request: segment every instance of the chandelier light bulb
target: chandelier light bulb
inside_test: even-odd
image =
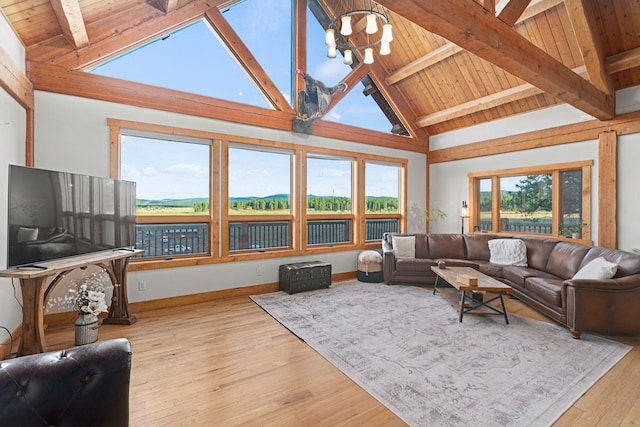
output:
[[[331,44],[328,49],[327,56],[329,58],[335,58],[336,56],[336,46],[335,44]]]
[[[347,65],[352,65],[353,63],[353,57],[352,50],[348,49],[344,51],[344,56],[343,63]]]
[[[382,43],[389,43],[393,40],[392,29],[392,25],[388,23],[383,25],[383,30],[381,40]]]
[[[351,20],[351,16],[344,16],[340,19],[342,23],[340,33],[344,36],[348,36],[352,34]]]
[[[364,63],[367,64],[371,64],[374,62],[373,53],[373,49],[370,47],[365,49],[364,59]]]
[[[328,28],[326,31],[325,44],[328,46],[334,45],[336,44],[335,35],[335,30],[332,28]]]
[[[366,27],[365,32],[368,34],[374,34],[378,31],[377,22],[377,18],[375,14],[371,13],[366,16]]]
[[[391,50],[390,49],[390,44],[387,42],[382,42],[381,44],[380,51],[380,55],[386,55],[390,54]]]

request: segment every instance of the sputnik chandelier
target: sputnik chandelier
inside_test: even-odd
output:
[[[380,44],[379,55],[387,55],[391,52],[390,47],[390,43],[393,39],[392,30],[392,26],[383,7],[378,10],[379,6],[374,2],[370,0],[364,0],[362,9],[355,9],[355,0],[351,0],[351,8],[348,9],[349,0],[345,0],[339,4],[344,7],[335,11],[345,10],[345,12],[339,15],[335,20],[331,22],[326,30],[326,36],[325,43],[328,47],[327,57],[331,58],[335,58],[338,47],[336,36],[336,30],[341,35],[340,39],[347,42],[346,46],[340,46],[343,53],[344,63],[350,66],[353,62],[353,50],[364,50],[364,63],[369,64],[374,63],[373,48]],[[348,42],[353,33],[352,17],[357,17],[366,19],[365,33],[366,33],[366,43],[358,45]],[[379,31],[378,20],[382,25],[382,33],[379,39],[377,34]]]

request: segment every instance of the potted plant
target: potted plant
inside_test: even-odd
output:
[[[435,208],[433,209],[427,209],[423,212],[423,216],[427,223],[427,227],[429,228],[432,222],[433,224],[437,223],[438,221],[447,217],[447,213],[439,209]]]
[[[577,239],[581,238],[583,228],[587,226],[585,222],[579,223],[567,222],[569,223],[563,223],[561,229],[561,234],[566,237],[571,237],[569,238]]]

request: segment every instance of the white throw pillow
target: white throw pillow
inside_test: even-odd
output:
[[[17,237],[17,241],[19,242],[32,241],[37,240],[38,236],[39,230],[38,228],[32,228],[20,227],[18,230]]]
[[[488,241],[488,244],[490,252],[490,262],[495,264],[504,265],[508,265],[528,267],[526,246],[523,240],[517,239],[493,239]]]
[[[572,279],[596,279],[594,280],[608,279],[613,277],[617,271],[617,264],[608,261],[603,257],[598,257],[590,262],[579,270],[573,277]]]
[[[396,258],[415,258],[415,236],[393,236],[392,240],[393,248],[393,252]]]

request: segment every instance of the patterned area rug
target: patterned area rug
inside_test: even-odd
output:
[[[463,323],[459,323],[456,309],[441,296],[419,287],[363,283],[354,280],[333,284],[330,288],[291,295],[281,292],[250,297],[263,309],[328,360],[407,423],[414,426],[460,426],[481,425],[542,426],[551,424],[630,350],[629,346],[584,333],[581,340],[572,339],[567,328],[510,314],[507,326],[502,316],[465,316]]]

